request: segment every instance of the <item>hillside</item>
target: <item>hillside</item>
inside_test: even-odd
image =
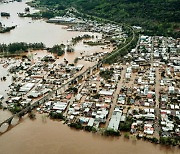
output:
[[[74,6],[75,7],[82,12],[86,13],[90,15],[96,16],[113,20],[114,21],[127,23],[131,25],[137,25],[141,26],[145,29],[145,33],[151,35],[163,35],[167,36],[180,37],[179,31],[180,27],[179,28],[180,22],[180,0],[65,0],[67,1],[61,0],[37,0],[37,5],[45,6],[49,8],[54,9],[55,15],[70,6]]]

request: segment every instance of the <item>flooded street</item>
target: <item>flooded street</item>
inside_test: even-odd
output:
[[[124,140],[123,136],[119,138],[103,137],[102,136],[82,131],[78,131],[71,129],[65,125],[60,122],[54,121],[47,118],[45,119],[43,115],[38,114],[37,119],[33,121],[28,119],[23,120],[21,123],[8,132],[4,134],[0,137],[0,153],[7,154],[38,154],[42,154],[46,153],[51,154],[59,154],[57,153],[70,154],[70,153],[77,154],[81,153],[92,154],[90,153],[98,154],[102,153],[107,154],[113,153],[114,154],[122,153],[123,154],[134,154],[132,153],[141,154],[177,154],[179,153],[178,149],[170,148],[169,149],[161,146],[142,141]]]
[[[3,25],[8,26],[17,25],[17,27],[13,30],[11,32],[0,34],[0,43],[4,43],[7,44],[15,42],[25,42],[29,43],[42,42],[47,46],[45,47],[51,47],[56,44],[62,44],[60,43],[66,44],[70,43],[71,39],[74,37],[81,35],[87,34],[91,35],[98,36],[98,38],[101,38],[101,34],[88,32],[80,32],[76,31],[76,32],[66,30],[67,26],[63,25],[59,25],[46,23],[43,19],[39,20],[34,20],[30,18],[20,18],[17,13],[22,13],[27,6],[26,2],[30,0],[27,0],[20,2],[0,3],[0,11],[4,12],[8,12],[12,15],[8,18],[4,17],[0,17],[0,21]],[[71,53],[67,53],[67,52],[57,60],[57,63],[63,63],[65,57],[69,63],[73,63],[75,58],[81,56],[80,52],[83,52],[83,55],[87,55],[95,52],[108,51],[110,50],[102,50],[100,46],[93,46],[91,47],[83,44],[82,40],[81,42],[74,46],[74,48],[75,52]],[[5,81],[0,81],[0,95],[7,96],[7,91],[9,90],[9,86],[12,82],[12,76],[6,76],[9,74],[8,71],[9,66],[6,68],[3,67],[4,63],[4,60],[0,65],[1,72],[0,73],[0,77],[1,77],[5,76],[7,80]],[[38,60],[38,57],[41,58],[49,54],[52,54],[45,51],[34,51],[32,54],[34,60]],[[8,110],[4,111],[0,110],[0,122],[10,117],[11,114]],[[33,13],[39,11],[32,8],[30,8],[30,12]],[[83,70],[94,64],[90,63],[83,68]],[[81,64],[88,64],[84,61],[80,61]]]
[[[8,86],[10,85],[12,81],[11,80],[11,75],[7,76],[8,73],[7,68],[4,68],[1,63],[0,66],[0,70],[1,70],[0,74],[0,78],[3,78],[1,77],[6,76],[6,81],[0,81],[0,86],[1,86],[0,90],[0,94],[4,96],[6,95],[6,91],[8,90]]]
[[[0,136],[0,154],[75,154],[79,154],[83,153],[88,154],[120,154],[179,154],[180,150],[176,147],[169,148],[143,141],[136,141],[132,139],[128,140],[124,139],[123,135],[120,137],[106,137],[99,135],[82,131],[78,131],[70,128],[62,123],[62,122],[50,120],[45,114],[36,114],[36,120],[31,120],[26,116],[20,120],[19,124],[10,129],[5,133]],[[87,32],[79,32],[67,31],[65,25],[58,25],[47,23],[43,20],[33,20],[30,18],[22,18],[18,17],[17,13],[24,12],[24,8],[27,7],[26,3],[28,0],[21,2],[16,2],[5,4],[0,2],[0,11],[9,12],[12,16],[8,18],[0,17],[0,21],[4,25],[8,26],[17,25],[15,29],[8,33],[0,34],[0,43],[25,42],[30,43],[43,42],[47,47],[51,47],[56,44],[69,44],[72,38],[81,35],[87,34],[97,36],[98,39],[102,37],[102,34]],[[81,71],[85,71],[89,67],[94,65],[98,61],[88,62],[80,58],[94,53],[103,52],[108,52],[112,51],[112,48],[108,48],[102,49],[102,46],[90,46],[83,44],[83,40],[73,46],[75,52],[69,53],[65,52],[62,56],[58,57],[55,63],[59,64],[64,62],[65,58],[69,64],[74,63],[74,59],[78,57],[80,59],[77,64],[83,64],[84,66]],[[12,82],[12,75],[8,73],[8,70],[12,64],[14,64],[12,59],[1,59],[0,70],[0,78],[6,77],[6,81],[0,81],[0,95],[7,96],[7,92]],[[39,61],[43,56],[52,55],[45,50],[40,50],[36,51],[30,51],[28,54],[34,62]],[[8,110],[4,110],[0,109],[0,122],[2,122],[12,115]],[[38,11],[32,8],[30,8],[31,13]],[[3,67],[5,63],[10,63],[7,67]],[[14,121],[14,125],[20,119]],[[16,61],[21,62],[20,59]],[[122,80],[120,83],[122,87]],[[119,87],[118,92],[121,91]]]
[[[20,62],[15,60],[9,59],[10,60],[5,59],[1,59],[0,70],[1,70],[0,74],[0,78],[6,77],[6,78],[5,82],[4,80],[0,80],[0,87],[1,85],[0,91],[0,95],[1,95],[5,98],[7,97],[7,93],[9,90],[9,86],[11,85],[12,81],[12,74],[9,73],[8,70],[14,62],[18,62],[16,63]],[[6,110],[0,109],[0,122],[2,122],[11,116],[12,116],[12,113],[10,111]],[[6,102],[4,101],[2,101],[4,106],[8,105],[4,103]],[[5,68],[4,65],[7,65]]]

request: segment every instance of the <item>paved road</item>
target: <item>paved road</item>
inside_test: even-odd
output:
[[[155,87],[155,96],[156,94],[155,99],[155,108],[154,106],[156,118],[154,124],[154,131],[155,129],[154,136],[157,138],[159,138],[159,133],[160,129],[159,124],[159,117],[160,113],[159,108],[159,100],[160,94],[159,96],[160,88],[160,79],[159,68],[155,68],[156,84],[154,85]],[[151,66],[153,69],[154,57],[154,37],[152,37],[152,41],[151,54]]]
[[[160,94],[159,96],[160,88],[160,79],[159,68],[156,68],[155,74],[156,72],[156,77],[155,92],[156,96],[155,103],[156,101],[155,107],[156,117],[157,119],[155,121],[155,128],[154,126],[155,130],[155,134],[154,134],[158,139],[159,137],[159,133],[160,129],[159,124],[159,118],[160,112],[159,108],[160,104],[159,102]]]
[[[156,97],[156,101],[155,108],[159,108],[159,100],[160,94],[159,96],[160,88],[160,77],[159,68],[156,68],[156,72],[155,70],[156,74],[156,80],[155,89]]]
[[[106,121],[106,129],[108,127],[109,123],[111,117],[115,107],[117,103],[118,94],[119,94],[121,87],[122,89],[123,83],[123,82],[126,70],[126,66],[124,66],[122,71],[121,72],[121,78],[117,85],[117,88],[115,92],[114,93],[113,98],[113,102],[112,102],[108,117]]]
[[[152,43],[151,48],[151,58],[150,60],[151,64],[152,69],[153,67],[154,59],[153,55],[154,57],[154,38],[153,36],[151,41],[152,41],[151,45]]]
[[[125,72],[125,68],[124,68],[121,75],[121,79],[119,83],[118,84],[117,89],[114,95],[114,98],[112,106],[110,111],[109,118],[112,114],[113,110],[116,103],[119,91],[121,88]],[[38,102],[39,100],[43,100],[44,103],[44,99],[45,99],[50,96],[57,91],[57,90],[62,89],[63,86],[67,85],[73,80],[80,74],[81,74],[81,70],[78,75],[77,73],[75,77],[74,75],[74,77],[70,79],[60,87],[55,90],[54,90],[50,93],[44,96],[38,100],[37,99],[35,103],[32,104],[32,106],[36,104],[36,102]],[[115,54],[119,52],[126,47],[132,43],[132,42],[135,38],[135,33],[132,27],[129,26],[124,24],[120,24],[126,26],[128,28],[132,31],[133,35],[132,39],[124,46],[116,51],[111,53],[111,54],[106,57],[106,58]],[[89,70],[87,69],[87,70],[83,72],[85,73]],[[98,63],[100,64],[101,63],[102,65],[102,62]],[[38,82],[36,86],[39,84]],[[109,122],[110,121],[106,122],[109,123]],[[28,108],[31,106],[27,107]]]

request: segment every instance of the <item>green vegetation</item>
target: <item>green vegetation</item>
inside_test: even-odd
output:
[[[3,33],[10,32],[13,28],[14,30],[16,26],[13,26],[9,27],[0,27],[0,33]]]
[[[37,0],[34,1],[31,1],[31,2],[27,2],[27,4],[32,7],[35,7],[38,8],[40,11],[36,13],[33,13],[33,14],[28,14],[25,17],[35,17],[35,18],[41,18],[42,17],[42,18],[47,18],[48,19],[56,16],[61,16],[65,14],[65,7],[55,7],[58,6],[58,4],[56,5],[56,3],[54,3],[54,1],[50,2],[51,4],[49,4],[49,2],[45,1],[45,3],[43,3],[43,1],[37,1]],[[51,4],[53,4],[52,6]],[[55,4],[56,6],[54,6]],[[45,3],[47,3],[45,4]],[[54,8],[56,8],[54,9]],[[47,7],[48,6],[48,7]],[[52,7],[53,6],[53,7]]]
[[[4,17],[10,17],[10,13],[5,12],[1,12],[1,16]]]
[[[81,0],[55,0],[51,1],[47,0],[38,0],[34,2],[34,5],[39,6],[53,10],[51,13],[52,16],[62,15],[65,11],[65,9],[71,6],[75,7],[83,13],[91,16],[95,16],[113,21],[120,23],[126,23],[130,25],[136,25],[144,27],[144,33],[148,35],[157,35],[172,36],[176,38],[180,36],[179,30],[180,22],[180,15],[179,4],[180,6],[179,0],[136,0],[95,0],[91,1]]]
[[[113,74],[113,70],[108,70],[108,69],[104,71],[100,71],[99,75],[100,73],[100,77],[104,78],[106,80],[111,79],[111,78]]]
[[[78,93],[78,88],[74,87],[71,87],[67,90],[69,91],[76,94]],[[73,84],[74,84],[74,83],[73,82]]]
[[[19,42],[21,43],[11,43],[8,45],[4,44],[0,44],[0,54],[1,52],[5,53],[9,53],[13,54],[19,52],[24,52],[28,50],[29,49],[36,50],[40,49],[44,49],[45,47],[46,46],[42,43],[31,43],[27,44],[29,43]]]
[[[126,44],[120,44],[122,45],[117,47],[119,48],[115,50],[106,57],[105,58],[103,61],[103,63],[111,64],[121,60],[125,60],[123,58],[130,50],[131,52],[131,49],[135,48],[138,40],[138,38],[137,34],[134,34],[135,35],[133,39],[133,34],[129,34],[129,36],[132,36],[132,37],[129,37],[127,41],[125,42],[128,44],[124,45]],[[130,33],[132,33],[131,31]]]
[[[131,125],[133,121],[134,120],[130,117],[127,117],[126,121],[124,123],[120,123],[120,129],[121,131],[125,131],[129,132],[131,129]]]
[[[104,131],[104,135],[107,136],[120,136],[120,132],[118,131],[116,131],[112,129],[107,129]]]
[[[18,16],[21,17],[30,17],[36,19],[34,18],[38,19],[36,18],[42,18],[42,13],[41,12],[37,12],[32,14],[28,13],[29,14],[25,13],[18,13]]]
[[[77,63],[79,59],[78,58],[77,56],[74,60],[74,63]]]
[[[160,137],[160,143],[164,145],[171,145],[175,146],[179,144],[180,144],[180,138],[178,137],[174,138],[168,137]]]
[[[13,107],[9,107],[8,110],[14,114],[18,113],[19,112],[22,110],[22,106],[21,108],[20,104],[16,103],[18,104],[15,104]]]
[[[0,109],[4,108],[3,107],[2,102],[0,102]]]
[[[88,45],[91,46],[106,45],[104,44],[106,43],[99,42],[87,41],[83,41],[83,43]]]
[[[68,45],[66,51],[69,52],[74,52],[74,48],[71,47],[73,46]]]
[[[62,56],[65,52],[63,48],[63,45],[54,45],[49,51],[58,55],[58,56]]]
[[[129,133],[125,133],[124,135],[124,139],[125,138],[129,139],[130,138]]]
[[[154,137],[151,139],[152,143],[158,143],[160,141],[155,137]]]
[[[76,129],[83,129],[83,127],[81,123],[79,122],[75,122],[77,123],[70,123],[69,126]]]
[[[64,117],[62,113],[50,112],[49,114],[50,118],[55,119],[59,119],[64,120]]]
[[[101,94],[96,94],[92,96],[94,99],[99,99],[100,95]]]
[[[37,118],[36,117],[35,113],[33,113],[32,110],[29,114],[28,112],[28,117],[33,120]]]
[[[90,39],[92,37],[90,35],[86,34],[82,35],[84,36],[78,36],[74,38],[72,38],[72,44],[74,45],[81,41],[81,40],[86,39]]]
[[[82,130],[82,129],[89,132],[96,132],[97,131],[96,128],[95,128],[92,126],[81,126],[83,125],[79,122],[74,122],[76,123],[71,123],[68,125],[72,128],[74,128],[78,130]]]
[[[95,128],[92,126],[85,126],[84,129],[85,131],[92,132],[96,132],[96,128]]]
[[[46,56],[42,58],[41,61],[50,62],[54,62],[56,60],[52,57]],[[28,74],[31,74],[31,72],[28,72]]]
[[[155,144],[159,143],[159,140],[155,137],[151,137],[143,136],[143,139],[152,143],[157,143]],[[136,138],[139,139],[141,138],[137,135]]]

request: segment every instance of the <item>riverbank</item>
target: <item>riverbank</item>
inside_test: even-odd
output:
[[[45,85],[46,82],[46,87],[48,84],[48,87],[52,86],[51,90],[57,86],[58,88],[58,85],[56,85],[56,81],[51,85],[50,85],[54,79],[57,79],[60,81],[57,82],[62,83],[65,81],[61,81],[59,79],[62,79],[62,77],[57,75],[69,75],[68,72],[61,72],[64,74],[58,74],[60,71],[60,69],[64,71],[67,68],[64,68],[64,66],[60,68],[54,69],[53,65],[55,66],[57,65],[53,64],[48,66],[47,65],[44,67],[50,67],[45,70],[49,69],[46,73],[46,70],[44,74],[51,72],[47,77],[47,83],[45,80],[43,84]],[[85,56],[83,64],[85,65],[85,70],[86,68],[88,72],[88,70],[87,64],[86,60],[96,62],[100,60],[100,58],[102,58],[104,54],[103,51],[101,54],[103,55],[99,55],[99,53],[96,53],[94,56],[91,52],[87,53],[89,52],[86,53],[90,55],[88,55],[84,54],[83,56],[80,54],[83,54],[85,50],[88,51],[90,47],[88,46],[89,47],[82,52],[79,52],[76,55],[76,51],[75,53],[67,53],[64,57],[66,56],[71,59],[72,59],[73,56],[79,56],[79,59],[83,59]],[[111,57],[113,56],[113,58],[116,57],[117,54],[115,53],[121,52],[122,49],[128,46],[129,47],[134,39],[134,36],[128,38],[130,39],[126,42],[124,42],[128,44],[124,46],[118,50],[113,53]],[[61,90],[58,95],[58,91],[56,91],[56,96],[57,94],[59,97],[59,101],[65,101],[67,101],[63,104],[61,102],[61,105],[68,104],[69,103],[68,101],[67,98],[64,100],[64,97],[60,98],[60,95],[71,94],[71,91],[68,93],[63,94],[63,93]],[[74,81],[73,80],[70,84],[74,85],[72,86],[77,86],[76,90],[77,90],[82,88],[77,87],[82,84],[81,83],[77,85],[73,84],[78,80]],[[49,110],[51,110],[51,108],[42,107],[42,111],[46,112]],[[108,152],[111,153],[111,152],[115,153],[117,153],[120,151],[112,151],[115,150],[110,148],[107,150],[112,150]],[[59,64],[63,62],[63,57],[61,57],[57,64]],[[33,67],[35,68],[31,70],[35,71],[33,72],[36,73],[37,73],[37,67]],[[36,52],[38,53],[32,53],[32,57],[37,55],[40,53]],[[44,146],[47,144],[41,142],[40,145],[40,146]],[[12,130],[7,132],[7,134],[12,133],[10,132],[14,129],[16,130],[16,127],[12,129]],[[47,142],[50,141],[47,145],[51,144],[52,141],[46,139]],[[57,99],[55,97],[54,102],[50,102],[56,104]],[[25,140],[31,138],[31,136],[29,137],[26,136]],[[67,69],[75,69],[71,67],[70,66],[70,65],[68,66],[69,68]],[[35,132],[31,132],[30,134],[33,136]],[[53,132],[46,134],[47,136],[53,134],[51,133]],[[23,125],[23,123],[20,123],[17,127],[19,126]],[[33,138],[36,140],[34,142],[38,142],[37,138]],[[61,142],[65,142],[63,141],[67,138],[63,139],[60,137],[62,139]],[[80,44],[80,47],[82,51],[82,44]],[[71,76],[75,76],[73,72],[72,72]],[[114,103],[115,101],[117,97],[115,97],[113,101]],[[80,126],[81,128],[81,125],[73,125],[78,127]],[[31,78],[30,78],[32,82],[34,82],[35,81]],[[37,146],[32,144],[34,146],[32,147],[36,147],[39,149]],[[86,118],[82,117],[81,120],[83,120]],[[44,71],[41,67],[40,71],[43,71]],[[41,73],[37,75],[42,75],[43,73],[41,72]],[[45,134],[43,134],[42,134],[41,134],[43,138]],[[78,144],[78,148],[79,150],[79,146],[83,146]],[[99,48],[94,49],[99,51]],[[54,133],[58,133],[60,132],[56,131]],[[130,50],[131,48],[126,49],[126,50]],[[56,139],[57,138],[52,138],[52,140]],[[25,79],[23,77],[21,81]],[[43,89],[45,87],[39,87]],[[38,90],[34,92],[37,92],[37,94],[39,90]],[[116,141],[119,139],[112,138],[115,139]],[[88,138],[86,141],[90,142],[89,141]],[[36,149],[34,152],[38,153],[37,152]],[[121,89],[118,89],[118,93],[120,90]],[[59,108],[58,104],[56,107]],[[79,106],[76,106],[76,110],[78,107]],[[50,122],[51,123],[54,127],[54,124]],[[6,136],[6,132],[2,137],[5,135]],[[108,87],[109,87],[109,85],[105,85]],[[28,127],[29,127],[33,128],[29,125]],[[88,131],[89,128],[86,127]],[[132,154],[132,151],[129,151],[129,153],[131,152]],[[48,128],[43,128],[46,129],[50,129]],[[33,142],[33,141],[28,140],[31,142]],[[83,145],[84,148],[86,145]],[[140,149],[137,146],[138,150]],[[28,153],[26,150],[25,153]],[[53,151],[50,151],[51,154]],[[38,59],[42,58],[42,56]],[[14,151],[18,151],[17,149]],[[86,89],[84,90],[87,90],[87,86]],[[83,99],[82,102],[84,103]],[[102,139],[106,140],[105,138]],[[74,143],[70,143],[73,144],[74,146]],[[80,151],[76,151],[79,152],[80,154]],[[92,79],[90,78],[89,78],[90,80]],[[29,82],[28,79],[27,82]],[[71,88],[70,86],[69,90]],[[108,102],[110,101],[108,100],[107,100]],[[112,103],[111,100],[110,103]],[[49,103],[47,102],[46,102],[47,104]],[[43,122],[45,120],[44,118]],[[57,122],[55,121],[54,121],[55,123]],[[19,137],[15,138],[18,139],[18,138]],[[124,144],[125,143],[121,144],[124,145]],[[54,148],[57,149],[57,147]],[[56,152],[56,151],[54,152],[55,154]],[[87,154],[89,152],[88,150]],[[106,152],[107,151],[103,152],[106,153]],[[55,73],[58,72],[57,74]],[[66,78],[65,76],[63,77]],[[39,85],[38,83],[37,86]],[[51,95],[50,98],[51,100]],[[52,148],[54,147],[49,147]],[[88,147],[87,149],[89,150]],[[58,151],[59,153],[59,148]],[[84,150],[83,152],[85,153]],[[81,41],[80,43],[82,43]],[[77,50],[79,51],[79,49]],[[89,72],[91,72],[90,70]],[[20,103],[19,101],[18,103]],[[105,107],[107,107],[106,105]],[[112,109],[114,109],[113,107]],[[59,110],[58,112],[60,112]],[[26,125],[25,127],[27,127]],[[55,130],[51,130],[53,131]],[[66,132],[65,130],[64,132]],[[66,135],[65,137],[67,137]],[[27,142],[26,144],[28,144]],[[56,144],[58,144],[57,142]],[[11,144],[10,146],[12,146]],[[62,146],[64,146],[63,144]],[[110,146],[112,146],[111,144]],[[121,150],[120,148],[119,150]],[[141,152],[143,152],[142,150]],[[122,56],[123,58],[123,55]],[[18,90],[17,91],[18,93]],[[12,104],[13,106],[13,103]],[[49,122],[49,119],[48,120]],[[28,121],[29,123],[29,120]],[[24,130],[24,127],[23,128]],[[58,128],[59,130],[59,127]],[[39,129],[38,130],[39,132]],[[70,154],[70,151],[69,152]]]
[[[10,131],[6,133],[1,136],[0,145],[0,153],[4,153],[9,154],[13,153],[16,154],[25,154],[36,153],[40,154],[45,153],[55,153],[53,154],[60,153],[66,154],[72,153],[76,154],[83,153],[92,154],[90,153],[100,154],[102,153],[107,154],[112,153],[116,154],[117,153],[130,154],[135,153],[142,154],[146,153],[147,154],[151,154],[155,153],[162,154],[178,154],[180,149],[174,148],[168,148],[163,146],[157,145],[153,145],[153,144],[142,141],[127,140],[122,137],[117,138],[109,137],[105,137],[94,134],[88,133],[81,131],[77,131],[73,129],[69,129],[66,125],[64,125],[60,122],[51,120],[48,118],[44,118],[44,115],[37,114],[36,120],[30,120],[29,118],[25,118],[23,121]]]
[[[143,135],[135,134],[124,131],[115,130],[107,128],[98,128],[94,126],[85,125],[79,121],[73,122],[74,121],[69,122],[69,120],[60,113],[50,112],[51,113],[47,114],[47,117],[50,117],[51,120],[59,121],[59,120],[63,122],[63,124],[67,124],[70,128],[77,130],[82,130],[85,132],[89,132],[97,134],[102,136],[109,137],[117,137],[122,136],[126,139],[131,140],[139,140],[149,142],[157,145],[158,144],[165,146],[172,147],[180,148],[178,147],[180,146],[177,139],[176,140],[172,138],[164,137],[156,138],[155,136],[149,135]]]

